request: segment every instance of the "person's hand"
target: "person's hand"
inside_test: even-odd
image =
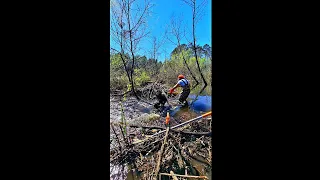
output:
[[[169,91],[169,94],[172,94],[174,90],[172,87]]]

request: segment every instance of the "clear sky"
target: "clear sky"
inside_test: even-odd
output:
[[[152,0],[153,5],[151,16],[148,17],[148,26],[150,29],[150,38],[146,38],[140,42],[140,46],[144,51],[137,53],[140,55],[146,55],[149,59],[149,53],[144,52],[150,50],[152,46],[151,41],[151,37],[155,36],[159,39],[163,37],[166,27],[170,22],[172,15],[181,16],[184,22],[183,22],[186,27],[188,40],[192,40],[192,11],[191,7],[187,5],[181,0]],[[202,17],[196,25],[196,30],[197,44],[201,45],[208,44],[211,46],[211,0],[207,0],[206,6],[202,10],[203,12]],[[169,58],[169,56],[172,51],[176,46],[167,40],[160,48],[160,53],[157,60],[164,61],[165,57]],[[197,0],[197,4],[199,4],[204,0]],[[184,37],[181,43],[187,43]],[[114,45],[110,38],[111,47]],[[140,1],[143,2],[143,0],[138,0],[135,2],[139,3]],[[176,42],[175,41],[174,37],[171,38]]]

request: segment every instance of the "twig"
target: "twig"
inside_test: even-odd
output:
[[[122,125],[119,124],[119,126],[121,130],[120,129],[123,139],[128,146],[129,146],[129,145],[124,134]]]
[[[188,156],[197,161],[207,165],[210,166],[212,165],[208,162],[206,161],[204,161],[196,157],[191,154],[190,153],[188,150],[184,149],[183,150]]]
[[[156,147],[155,147],[149,151],[145,156],[145,157],[149,155],[149,153],[156,149]]]
[[[197,121],[210,115],[211,115],[212,112],[211,111],[202,115],[192,119],[184,122],[175,126],[174,126],[169,129],[175,129],[179,127],[184,126],[189,123]],[[161,131],[156,133],[149,137],[150,138],[163,133],[166,131],[164,130]],[[148,138],[145,139],[140,141],[138,142],[141,143],[147,140]]]
[[[172,132],[185,134],[188,135],[203,136],[211,136],[212,132],[186,132],[173,129],[171,129]],[[155,126],[141,126],[133,125],[129,125],[129,127],[139,128],[154,129],[161,129],[165,130],[166,129],[165,127]]]
[[[164,139],[164,137],[160,139],[149,144],[150,145],[145,146],[145,148],[149,147],[149,146],[158,142]]]
[[[163,90],[162,88],[162,93],[163,93],[166,99],[168,104],[170,105],[168,106],[172,106],[170,102],[169,101],[169,100],[166,95],[164,91]]]
[[[168,133],[170,129],[169,126],[168,126],[166,130],[166,133],[164,141],[159,152],[159,155],[157,165],[155,172],[155,173],[156,178],[159,172],[160,168],[161,159],[165,144],[166,144],[167,140]]]
[[[112,124],[110,124],[113,131],[116,137],[117,141],[119,145],[119,149],[121,153],[122,149],[121,151],[121,145],[117,135]]]
[[[178,180],[178,179],[175,175],[173,171],[170,171],[170,173],[172,176],[173,180]]]
[[[172,174],[164,173],[160,173],[160,175],[172,176],[185,177],[193,178],[200,179],[209,179],[205,176],[196,176],[186,175]]]

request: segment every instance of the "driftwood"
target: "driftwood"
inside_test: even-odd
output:
[[[169,126],[166,128],[166,133],[164,141],[159,152],[159,155],[157,164],[155,172],[155,176],[157,177],[158,173],[159,173],[161,160],[162,155],[164,148],[165,145],[167,141],[167,137],[170,129]],[[156,180],[156,178],[154,179]]]
[[[198,121],[212,114],[211,110],[210,112],[204,114],[195,118],[191,119],[180,124],[176,125],[172,127],[170,127],[171,131],[173,129],[179,128],[177,127],[185,126],[185,125],[193,122]],[[158,135],[165,132],[165,130],[163,130],[159,132],[154,134],[155,135],[153,135],[150,137],[157,135]]]
[[[187,154],[185,155],[187,155],[193,159],[197,161],[207,165],[210,166],[212,165],[208,162],[206,161],[204,161],[196,157],[189,153],[189,151],[185,149],[183,149],[183,152]],[[182,152],[181,154],[183,154]]]
[[[143,173],[143,176],[138,179],[149,179],[151,180],[161,178],[161,175],[170,176],[171,179],[191,178],[195,179],[207,179],[207,176],[196,176],[200,174],[203,175],[198,169],[192,168],[193,163],[201,162],[201,166],[212,168],[209,164],[211,162],[212,154],[207,152],[211,150],[210,142],[211,140],[211,128],[199,128],[202,127],[206,127],[210,124],[205,125],[206,121],[212,118],[206,118],[210,114],[206,113],[202,117],[198,117],[171,127],[166,127],[162,124],[164,118],[160,117],[160,119],[147,121],[151,123],[149,124],[139,123],[141,119],[137,119],[137,124],[128,122],[123,123],[119,122],[111,122],[110,128],[114,138],[111,145],[112,145],[110,156],[111,163],[114,165],[133,164],[135,169]],[[186,165],[190,166],[191,171],[181,173],[185,175],[179,175],[182,169],[187,167]],[[189,123],[190,130],[183,130],[180,128]],[[192,124],[192,122],[199,120],[205,118],[203,122]],[[202,137],[195,141],[194,138],[189,138],[190,136],[195,137]],[[137,131],[137,127],[145,130],[143,132]],[[127,133],[124,133],[124,127],[128,127]],[[164,131],[163,135],[158,136],[160,131]],[[178,166],[172,167],[173,163],[177,163]],[[134,138],[135,142],[132,142],[132,138]],[[210,132],[200,132],[202,131],[210,131]],[[193,131],[201,131],[199,132],[191,132]],[[145,143],[140,143],[141,140]],[[155,133],[153,130],[157,129]],[[141,138],[145,136],[146,139]],[[131,142],[127,142],[128,139]]]
[[[178,179],[175,175],[173,171],[170,171],[170,173],[172,176],[173,180],[178,180]]]
[[[212,134],[212,132],[186,132],[173,129],[170,129],[172,132],[179,133],[187,135],[202,136],[211,136]],[[143,126],[133,125],[129,125],[129,127],[139,128],[154,129],[160,129],[164,130],[166,129],[165,127],[155,126]]]
[[[160,175],[173,176],[184,177],[188,178],[203,179],[209,179],[205,176],[198,176],[184,175],[174,174],[162,173],[158,174]]]

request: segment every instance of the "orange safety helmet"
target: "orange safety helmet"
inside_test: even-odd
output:
[[[185,79],[185,77],[184,76],[180,74],[178,77],[180,79]]]

